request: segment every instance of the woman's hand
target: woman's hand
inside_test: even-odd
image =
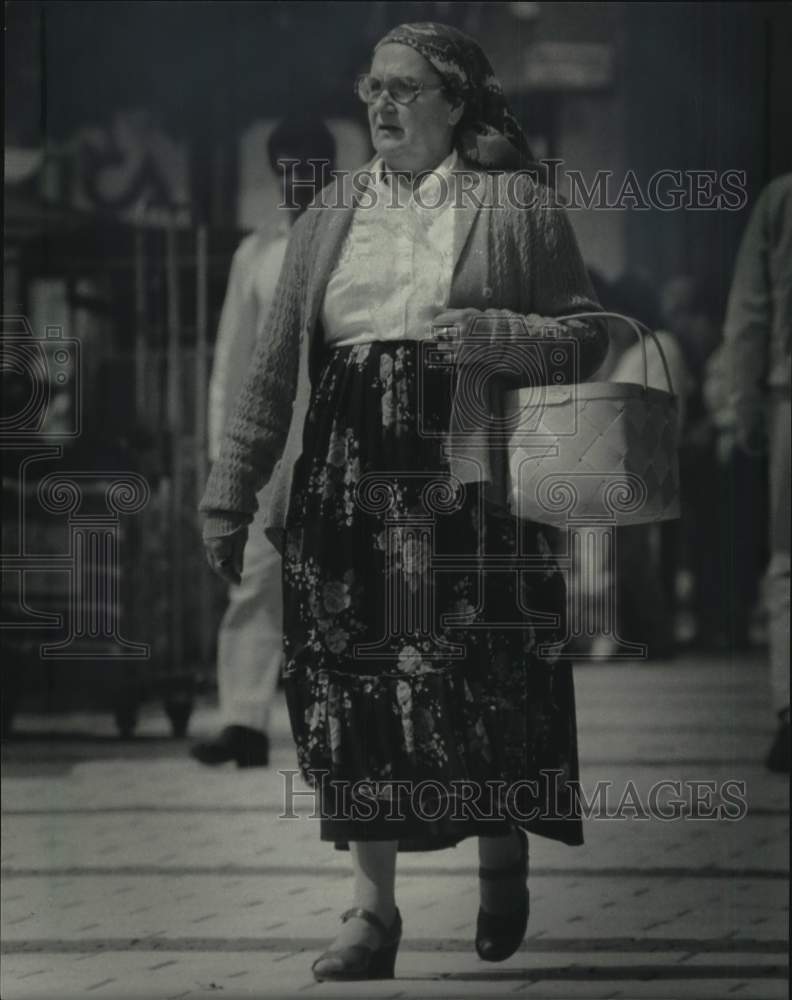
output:
[[[236,530],[232,534],[220,537],[204,539],[204,544],[208,562],[215,573],[230,584],[240,584],[243,565],[243,555],[249,529],[245,526]]]
[[[483,311],[473,308],[445,310],[435,316],[432,322],[432,329],[436,340],[462,341],[470,333],[476,320],[477,343],[488,335],[492,343],[519,342],[527,335],[532,337],[553,336],[568,336],[571,329],[584,327],[584,322],[571,319],[561,322],[558,318],[544,317],[534,313],[526,315],[503,309],[490,309]]]
[[[445,310],[436,315],[432,321],[432,333],[436,340],[458,341],[464,338],[469,332],[475,318],[485,316],[483,312],[474,308],[466,308],[464,309],[453,309]]]
[[[489,309],[482,311],[474,308],[442,310],[431,322],[435,341],[444,343],[444,350],[451,351],[456,367],[478,369],[481,373],[497,371],[501,378],[519,386],[535,386],[537,377],[536,363],[541,362],[541,372],[558,372],[557,345],[559,339],[569,338],[586,329],[586,321],[572,318],[543,316],[536,313],[524,314],[505,309]],[[567,358],[564,380],[570,383],[578,380],[577,370],[574,365],[574,355],[570,354]]]
[[[531,336],[535,327],[541,324],[541,317],[528,317],[506,310],[491,309],[484,311],[473,308],[443,310],[432,320],[432,332],[435,340],[449,346],[453,351],[455,363],[460,366],[480,366],[485,360],[490,360],[490,349],[509,352],[511,344],[524,342],[526,335]]]

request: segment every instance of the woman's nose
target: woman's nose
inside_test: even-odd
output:
[[[382,88],[372,103],[372,107],[378,110],[384,105],[388,107],[388,109],[395,109],[395,103],[387,89]]]

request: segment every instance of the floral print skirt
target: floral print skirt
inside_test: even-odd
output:
[[[301,774],[316,788],[321,808],[321,837],[345,848],[350,840],[398,840],[400,850],[428,850],[449,846],[470,835],[505,835],[514,824],[572,845],[583,841],[575,787],[578,776],[573,682],[570,663],[542,647],[558,641],[564,630],[565,584],[553,557],[548,530],[493,511],[480,484],[462,484],[450,475],[444,447],[455,377],[452,369],[426,365],[417,341],[376,341],[326,351],[306,420],[302,454],[295,469],[287,522],[283,567],[284,599],[285,689]]]

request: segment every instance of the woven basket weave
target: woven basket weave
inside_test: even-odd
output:
[[[508,451],[512,512],[522,519],[559,526],[572,520],[617,525],[642,524],[679,517],[679,495],[677,402],[663,350],[653,333],[629,318],[609,313],[584,313],[567,319],[615,317],[627,321],[638,336],[643,350],[644,384],[601,382],[513,390],[505,393],[505,410],[510,429]],[[648,387],[645,336],[651,336],[663,362],[669,391]]]

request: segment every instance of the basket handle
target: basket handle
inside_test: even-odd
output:
[[[643,323],[631,317],[615,312],[599,311],[575,313],[553,318],[557,321],[562,322],[566,320],[590,318],[610,318],[622,320],[632,328],[638,338],[642,351],[642,363],[644,383],[644,390],[648,389],[648,363],[645,340],[647,335],[652,339],[660,356],[669,389],[670,395],[676,395],[668,364],[662,347],[655,333]]]

